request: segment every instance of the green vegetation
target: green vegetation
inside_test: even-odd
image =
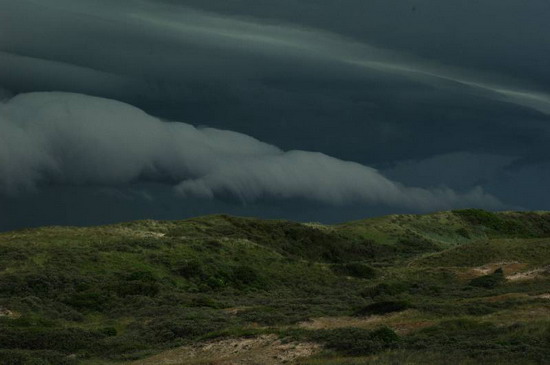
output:
[[[376,353],[385,350],[393,348],[397,348],[401,340],[399,336],[392,330],[386,327],[381,328],[373,331],[357,328],[343,328],[331,330],[325,330],[317,331],[309,336],[313,339],[322,343],[328,348],[344,355],[367,355]]]
[[[49,227],[0,233],[0,365],[125,364],[171,348],[224,338],[276,334],[280,339],[320,343],[324,350],[310,359],[299,360],[305,364],[391,364],[395,363],[442,364],[546,364],[550,358],[550,301],[546,295],[550,293],[550,213],[486,212],[475,209],[423,215],[390,216],[332,226],[217,216],[170,222],[142,221],[90,228]],[[329,325],[307,327],[309,319],[332,318]]]
[[[473,279],[469,282],[469,285],[479,287],[490,289],[494,288],[500,284],[505,281],[504,274],[502,268],[498,268],[494,273],[487,275],[480,276]]]

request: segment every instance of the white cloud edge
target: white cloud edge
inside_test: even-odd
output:
[[[504,204],[478,187],[461,194],[445,187],[432,189],[405,186],[390,180],[374,169],[354,162],[344,161],[319,153],[303,151],[285,151],[241,133],[209,128],[200,129],[186,123],[161,121],[130,105],[112,100],[71,93],[50,92],[21,94],[0,104],[0,191],[4,194],[23,193],[44,183],[76,185],[83,184],[114,186],[133,183],[142,179],[164,182],[173,180],[176,194],[211,199],[229,194],[245,202],[251,202],[264,198],[289,199],[306,199],[334,205],[357,204],[376,204],[425,210],[437,210],[468,206],[498,209]]]

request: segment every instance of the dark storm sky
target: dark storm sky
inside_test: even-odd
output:
[[[334,222],[381,214],[477,207],[495,210],[519,209],[550,210],[550,23],[550,1],[470,0],[457,2],[434,0],[49,0],[0,0],[0,229],[49,224],[93,224],[144,218],[177,219],[197,215],[216,213]]]

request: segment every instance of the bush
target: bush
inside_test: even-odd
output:
[[[78,310],[98,311],[102,311],[108,307],[112,301],[112,297],[110,293],[101,291],[98,289],[93,289],[80,292],[78,292],[71,295],[62,301],[66,304]]]
[[[153,275],[149,272],[140,272],[134,272],[127,275],[114,286],[114,290],[116,294],[122,297],[133,295],[154,296],[158,294],[160,290],[159,284]]]
[[[505,280],[502,268],[498,268],[494,273],[487,275],[482,276],[472,279],[469,283],[470,286],[479,287],[490,289],[494,288]]]
[[[439,246],[432,242],[422,237],[412,236],[401,240],[395,244],[396,249],[400,252],[407,255],[417,254],[427,252],[433,252],[441,250]]]
[[[117,335],[118,331],[113,327],[106,327],[99,330],[101,331],[99,332],[108,337],[112,337]]]
[[[366,306],[357,311],[356,311],[355,315],[360,316],[377,315],[395,312],[403,311],[412,307],[410,303],[406,301],[383,301],[381,302],[377,302]]]
[[[218,331],[228,326],[231,320],[226,314],[222,312],[204,308],[205,309],[188,309],[171,313],[158,314],[150,320],[132,324],[128,329],[130,333],[135,334],[136,337],[150,344],[174,343],[174,341],[181,339],[195,339],[210,332]]]
[[[366,279],[374,279],[377,275],[377,271],[370,266],[362,263],[346,263],[348,264],[333,265],[332,268],[333,272],[337,273],[337,274]]]
[[[452,357],[463,354],[477,360],[471,363],[483,364],[487,358],[500,358],[508,360],[502,363],[547,364],[550,357],[550,327],[548,322],[544,322],[525,324],[517,324],[509,326],[505,326],[465,319],[456,319],[458,320],[445,321],[435,326],[420,330],[406,337],[402,347],[412,350],[426,350],[445,353]],[[517,362],[520,358],[523,362]]]
[[[486,305],[477,303],[467,306],[466,311],[467,314],[475,316],[480,316],[490,314],[498,311],[498,309],[491,306]]]
[[[76,365],[76,359],[69,358],[65,355],[61,353],[53,351],[35,351],[13,350],[0,350],[0,364],[5,365]]]
[[[185,261],[179,264],[174,270],[174,272],[181,276],[185,278],[190,279],[194,277],[199,277],[204,275],[203,264],[195,260],[191,260],[189,261]]]
[[[324,343],[326,347],[345,355],[358,356],[370,355],[387,349],[396,348],[400,341],[399,337],[394,331],[386,327],[373,331],[357,328],[343,328],[331,330],[326,330],[318,331],[311,336],[313,340]]]
[[[482,226],[500,235],[509,235],[527,237],[531,237],[540,235],[540,232],[536,232],[536,229],[532,229],[530,222],[526,220],[527,216],[516,218],[490,212],[480,209],[467,209],[463,210],[456,210],[454,213],[473,225]]]
[[[245,265],[241,265],[232,268],[230,276],[231,281],[238,286],[249,286],[255,284],[259,284],[264,280],[261,280],[260,276],[256,270],[249,266]]]
[[[364,297],[368,297],[373,298],[384,295],[392,296],[400,294],[409,290],[410,284],[405,282],[397,281],[391,282],[386,282],[378,284],[377,285],[365,288],[360,294]]]
[[[89,331],[77,328],[50,328],[31,327],[27,328],[4,328],[0,333],[0,348],[15,349],[42,350],[54,350],[62,352],[72,352],[78,350],[90,348],[91,344],[100,339],[105,337],[103,333]]]

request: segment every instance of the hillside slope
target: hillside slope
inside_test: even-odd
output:
[[[396,215],[330,226],[217,215],[178,221],[139,221],[99,227],[48,227],[0,233],[0,364],[73,364],[150,363],[157,360],[139,360],[154,355],[166,363],[267,363],[257,357],[258,348],[272,348],[273,364],[289,361],[312,364],[446,363],[451,355],[454,363],[546,364],[550,358],[550,212],[514,212],[490,213],[477,209],[421,215]],[[244,339],[258,339],[243,346]]]

